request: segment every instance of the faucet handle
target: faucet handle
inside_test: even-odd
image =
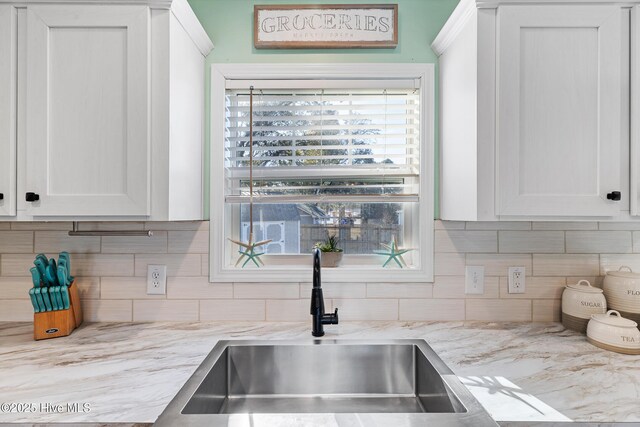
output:
[[[325,324],[338,324],[339,322],[338,313],[338,309],[336,308],[333,314],[324,314],[322,317],[322,323]]]

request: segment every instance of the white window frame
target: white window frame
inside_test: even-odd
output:
[[[266,268],[236,268],[225,265],[225,253],[220,248],[226,245],[224,187],[224,157],[223,153],[225,125],[225,93],[227,80],[310,80],[311,86],[313,80],[360,79],[370,80],[399,79],[420,79],[420,127],[420,191],[419,214],[423,219],[420,223],[418,240],[420,249],[419,267],[402,269],[396,268],[373,268],[369,266],[326,268],[321,272],[324,282],[433,282],[434,268],[434,196],[435,154],[434,139],[435,129],[434,64],[383,64],[372,63],[348,64],[311,64],[281,63],[277,64],[212,64],[211,69],[210,172],[210,225],[209,282],[311,282],[311,256],[307,264],[294,265],[270,266]]]

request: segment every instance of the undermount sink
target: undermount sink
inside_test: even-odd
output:
[[[424,340],[398,340],[376,341],[344,340],[315,340],[308,342],[258,341],[220,341],[162,413],[155,425],[162,426],[221,426],[300,425],[316,421],[325,423],[327,419],[320,414],[335,414],[327,425],[348,426],[372,425],[415,426],[431,425],[446,426],[493,426],[497,425]]]

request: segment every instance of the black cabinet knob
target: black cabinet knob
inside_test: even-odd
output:
[[[616,201],[620,201],[621,199],[621,193],[618,191],[614,191],[607,194],[607,199],[609,200]]]
[[[0,193],[0,200],[3,200],[4,198],[4,194],[2,193]]]
[[[28,202],[34,202],[39,200],[40,199],[39,194],[38,194],[31,192],[27,192],[26,195],[25,200]]]

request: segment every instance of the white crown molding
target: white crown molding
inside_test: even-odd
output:
[[[477,8],[495,8],[501,5],[527,5],[544,4],[548,5],[550,4],[559,5],[582,4],[615,4],[623,6],[631,6],[640,4],[640,0],[475,0]]]
[[[176,18],[180,23],[201,52],[203,56],[207,56],[214,47],[213,43],[204,29],[195,14],[186,0],[171,0],[171,10]]]
[[[186,0],[0,0],[0,4],[11,4],[17,7],[26,7],[31,4],[46,4],[101,5],[143,5],[155,9],[171,10],[173,14],[199,49],[203,56],[207,56],[214,47],[213,43],[202,26],[198,19]]]
[[[467,22],[477,11],[476,0],[461,0],[460,2],[442,28],[431,45],[432,50],[439,56],[443,54],[444,52],[462,30]]]
[[[0,4],[13,4],[19,7],[25,7],[30,4],[44,4],[49,3],[54,4],[58,3],[63,4],[106,4],[129,5],[146,5],[155,9],[170,9],[174,0],[0,0]]]

